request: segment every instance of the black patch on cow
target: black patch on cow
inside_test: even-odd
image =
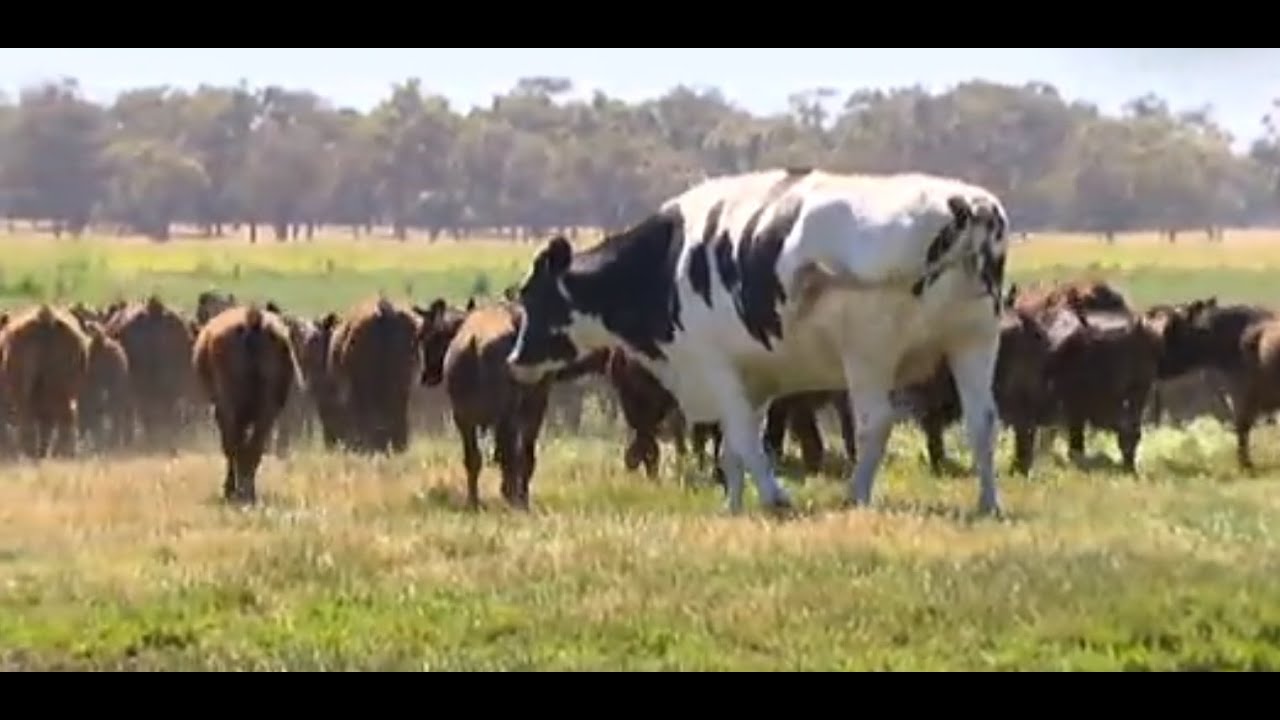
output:
[[[607,329],[637,351],[654,360],[665,357],[658,344],[673,341],[675,329],[682,327],[675,281],[676,266],[683,248],[683,217],[679,209],[675,207],[653,215],[622,233],[610,236],[596,246],[575,256],[563,280],[574,310],[598,317]]]
[[[756,231],[760,213],[753,215],[738,249],[738,264],[743,275],[739,293],[735,297],[737,311],[749,333],[767,349],[772,349],[771,337],[782,339],[782,325],[778,307],[786,299],[786,294],[776,274],[776,264],[786,239],[799,218],[803,203],[799,197],[792,196],[782,200],[769,222]]]
[[[926,257],[926,266],[932,268],[913,283],[911,290],[912,294],[917,297],[921,295],[925,289],[934,283],[942,273],[942,268],[932,267],[945,256],[955,243],[959,235],[961,228],[952,223],[948,223],[935,237],[927,248]]]
[[[706,216],[702,241],[692,249],[689,264],[690,282],[695,292],[702,296],[708,307],[712,307],[710,267],[710,262],[708,256],[709,248],[714,240],[716,235],[724,208],[724,202],[720,201],[714,204]]]
[[[736,310],[748,332],[767,349],[773,349],[770,336],[782,339],[782,326],[778,306],[787,298],[776,273],[776,263],[786,239],[801,215],[802,201],[798,196],[786,196],[787,191],[797,182],[807,175],[808,171],[789,171],[787,175],[768,190],[747,222],[737,245],[736,262],[737,275],[735,284],[731,287],[726,280],[726,288],[734,298]],[[774,210],[770,220],[762,228],[759,221],[770,208]],[[720,258],[717,254],[718,268]]]
[[[981,268],[981,278],[987,293],[992,297],[994,312],[998,318],[1002,309],[1006,262],[1006,254],[995,258],[994,245],[1003,238],[1007,225],[998,209],[992,208],[990,219],[991,234],[988,242],[983,244],[980,252]]]
[[[727,230],[721,232],[713,247],[713,253],[717,272],[721,279],[721,283],[730,294],[736,291],[738,280],[738,270],[733,257],[733,242]]]
[[[953,219],[938,232],[927,248],[926,253],[926,272],[911,285],[912,296],[918,297],[942,275],[943,268],[933,267],[947,255],[971,220],[972,212],[968,202],[959,196],[954,196],[948,199],[948,204],[953,214]]]

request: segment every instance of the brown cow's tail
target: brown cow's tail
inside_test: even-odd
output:
[[[242,397],[242,417],[246,420],[256,420],[259,416],[263,399],[264,381],[262,364],[264,357],[265,331],[262,311],[255,304],[247,307],[242,337],[245,366],[245,385]]]

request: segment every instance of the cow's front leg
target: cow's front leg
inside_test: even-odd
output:
[[[713,374],[711,379],[720,405],[721,424],[724,441],[721,454],[721,468],[724,473],[728,491],[728,508],[731,514],[738,514],[742,511],[743,469],[753,475],[762,506],[768,509],[785,509],[791,506],[790,497],[780,485],[764,449],[760,431],[760,413],[752,408],[737,377],[727,371]]]
[[[948,353],[949,365],[955,380],[963,411],[964,422],[979,484],[978,512],[983,515],[1000,513],[993,460],[998,418],[992,386],[998,346],[998,337],[993,333],[990,340],[972,342]]]

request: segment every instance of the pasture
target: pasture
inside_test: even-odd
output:
[[[210,422],[180,455],[7,462],[0,483],[0,669],[906,669],[1280,669],[1280,430],[1267,425],[1254,432],[1256,477],[1239,476],[1229,429],[1206,419],[1184,429],[1148,428],[1139,451],[1139,477],[1068,467],[1063,436],[1025,480],[1008,474],[1012,438],[1003,435],[997,454],[1006,521],[971,519],[973,477],[931,478],[918,428],[899,425],[870,511],[841,508],[846,472],[835,431],[826,428],[830,472],[806,478],[786,467],[801,510],[787,521],[771,520],[755,510],[753,489],[743,518],[726,517],[709,476],[665,446],[658,480],[623,470],[623,432],[591,404],[581,430],[544,429],[530,515],[504,510],[488,450],[480,487],[486,511],[464,512],[461,452],[454,429],[415,430],[407,455],[372,459],[322,451],[314,438],[284,459],[266,457],[259,478],[261,506],[237,511],[220,503],[221,463]],[[538,244],[318,240],[312,243],[177,241],[162,246],[130,241],[1,238],[0,306],[20,306],[42,298],[97,303],[155,292],[188,311],[201,290],[217,287],[247,298],[270,298],[307,316],[338,309],[380,290],[424,304],[440,294],[460,303],[472,292],[496,293],[519,278]],[[1205,295],[1280,305],[1280,235],[1228,230],[1226,242],[1212,246],[1189,234],[1173,245],[1145,236],[1121,237],[1110,247],[1094,237],[1037,237],[1012,249],[1010,275],[1016,283],[1091,273],[1118,284],[1139,304]],[[1092,434],[1088,452],[1118,457],[1112,435]],[[968,463],[959,427],[946,438],[953,458]]]

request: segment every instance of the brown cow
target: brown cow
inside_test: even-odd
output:
[[[615,392],[622,417],[632,436],[624,453],[624,465],[629,472],[643,465],[647,476],[651,478],[656,476],[660,455],[658,440],[664,432],[674,440],[678,456],[686,455],[686,422],[673,397],[649,371],[621,351],[609,351],[606,361],[606,375]],[[691,430],[695,456],[699,467],[705,467],[705,447],[708,440],[713,443],[713,460],[719,456],[721,440],[718,425],[711,423],[695,423]],[[717,463],[714,469],[714,477],[719,484],[723,484],[722,472]]]
[[[1230,387],[1226,375],[1214,368],[1202,368],[1177,376],[1158,379],[1152,390],[1147,416],[1148,421],[1157,424],[1167,422],[1175,426],[1181,426],[1198,417],[1205,416],[1214,418],[1225,423],[1231,422],[1234,417],[1230,397]]]
[[[328,367],[336,387],[336,399],[346,418],[346,439],[353,449],[364,452],[391,451],[397,453],[404,452],[408,445],[408,405],[411,387],[419,371],[422,321],[412,309],[402,307],[385,298],[381,297],[361,303],[353,308],[333,332],[330,343]]]
[[[15,415],[21,450],[31,458],[44,458],[52,451],[55,455],[69,457],[76,453],[76,399],[83,383],[88,361],[88,339],[81,330],[78,321],[67,311],[43,303],[12,315],[0,333],[0,371],[3,375],[6,393]]]
[[[211,318],[202,328],[194,344],[192,364],[206,399],[212,405],[226,463],[223,490],[225,500],[256,503],[256,476],[265,446],[297,380],[298,371],[287,328],[276,314],[253,305],[232,307]]]
[[[337,383],[328,365],[334,329],[341,323],[336,313],[329,312],[311,323],[311,331],[303,341],[298,358],[307,389],[307,394],[313,403],[320,425],[325,448],[331,450],[350,440],[347,428],[347,416],[339,399]]]
[[[120,343],[107,336],[99,323],[93,320],[82,320],[81,324],[89,339],[87,374],[78,398],[78,418],[81,437],[100,450],[117,450],[126,448],[132,436],[133,410],[129,384],[129,367],[127,355]]]
[[[798,393],[776,398],[770,403],[766,415],[764,435],[764,446],[777,459],[781,459],[787,430],[791,431],[800,445],[803,466],[808,473],[818,473],[821,469],[825,455],[825,448],[817,421],[817,412],[825,406],[829,406],[836,410],[847,459],[851,463],[856,462],[856,447],[853,422],[847,391],[818,391]]]
[[[1070,321],[1063,323],[1062,334],[1049,331],[1052,346],[1047,369],[1055,406],[1068,429],[1069,452],[1074,459],[1082,458],[1084,451],[1084,435],[1086,424],[1115,431],[1124,467],[1127,472],[1136,472],[1136,451],[1141,438],[1141,425],[1151,388],[1156,378],[1162,352],[1161,338],[1142,318],[1121,312],[1077,312],[1075,328],[1070,328]]]
[[[9,400],[7,391],[3,382],[0,382],[0,457],[11,457],[14,453],[14,446],[13,431],[14,417],[12,405]],[[9,320],[9,312],[0,311],[0,336],[1,338]]]
[[[478,432],[489,429],[494,433],[495,455],[502,474],[501,495],[510,506],[527,510],[529,506],[529,486],[536,467],[536,445],[546,412],[549,390],[553,382],[572,380],[593,368],[576,364],[535,385],[524,385],[512,379],[506,360],[515,341],[522,315],[519,307],[506,301],[477,307],[464,314],[446,309],[442,300],[437,300],[427,311],[422,347],[431,349],[431,357],[424,359],[422,379],[425,384],[443,383],[450,399],[453,419],[461,438],[467,479],[467,506],[474,509],[479,507],[478,478],[483,462],[478,443]],[[437,364],[438,348],[447,348]]]
[[[223,311],[238,304],[234,294],[213,290],[208,290],[200,293],[197,297],[195,316],[195,324],[198,332],[207,322]]]
[[[1001,421],[1013,428],[1015,435],[1015,471],[1027,474],[1032,466],[1036,429],[1050,419],[1052,400],[1047,384],[1050,342],[1045,330],[1029,312],[1006,307],[1000,326],[1000,344],[994,375],[993,389]],[[943,435],[944,429],[961,420],[961,408],[957,390],[948,366],[943,362],[928,381],[907,388],[905,393],[926,436],[928,458],[932,473],[941,474],[951,463],[946,455]]]
[[[106,325],[107,334],[122,345],[128,358],[130,385],[137,417],[140,422],[145,444],[153,448],[163,447],[172,453],[177,452],[177,439],[189,402],[195,399],[196,385],[190,362],[194,337],[192,325],[177,311],[168,307],[159,297],[153,295],[143,302],[130,303],[114,313]]]
[[[1280,408],[1280,317],[1270,308],[1241,304],[1219,305],[1216,297],[1195,300],[1180,306],[1159,306],[1147,312],[1148,321],[1161,335],[1164,345],[1159,371],[1162,377],[1179,376],[1196,369],[1214,368],[1227,377],[1231,390],[1237,446],[1237,461],[1242,470],[1250,471],[1254,469],[1250,449],[1250,434],[1260,415]]]
[[[1036,285],[1027,290],[1012,283],[1006,294],[1006,306],[1029,313],[1035,318],[1065,307],[1082,311],[1103,311],[1133,313],[1134,309],[1123,293],[1103,280],[1078,279],[1042,285]]]
[[[607,374],[617,396],[624,420],[633,435],[624,454],[624,465],[630,472],[643,464],[648,477],[656,476],[660,453],[657,439],[664,428],[672,435],[679,456],[686,455],[685,421],[673,397],[649,371],[619,351],[609,352]],[[765,446],[773,452],[775,458],[780,457],[788,425],[802,445],[806,466],[809,472],[816,472],[820,467],[824,453],[819,429],[816,422],[816,412],[824,403],[834,403],[841,420],[842,434],[850,461],[856,459],[849,406],[844,392],[816,392],[783,396],[770,403],[764,434]],[[699,468],[705,466],[707,441],[713,443],[712,458],[718,458],[722,439],[717,423],[695,423],[691,431],[693,448]],[[713,472],[715,482],[723,485],[723,471],[716,462]]]
[[[291,392],[286,405],[278,421],[275,441],[275,452],[278,457],[284,457],[295,440],[300,437],[305,437],[310,433],[312,415],[308,410],[305,373],[299,372],[295,379],[296,385]],[[290,343],[296,358],[301,348],[305,347],[315,329],[310,321],[283,311],[273,302],[267,302],[266,308],[278,316],[289,332]]]

